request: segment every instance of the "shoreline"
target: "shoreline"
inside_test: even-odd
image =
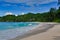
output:
[[[56,25],[53,25],[55,26],[43,33],[41,33],[34,35],[30,36],[26,38],[21,39],[22,40],[60,40],[60,24]],[[19,39],[19,40],[20,40],[20,39]]]
[[[40,23],[45,25],[41,26],[43,27],[39,26],[32,30],[28,31],[29,32],[24,34],[24,35],[16,37],[17,38],[9,39],[10,40],[18,40],[29,37],[30,36],[31,36],[41,33],[45,32],[50,29],[54,27],[54,25],[58,24],[56,23]]]

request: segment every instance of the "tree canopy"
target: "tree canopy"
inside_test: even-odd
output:
[[[49,12],[39,13],[33,14],[35,13],[29,13],[22,15],[14,16],[16,15],[8,15],[1,17],[0,18],[0,22],[60,22],[60,6],[59,9],[53,8],[51,8]]]

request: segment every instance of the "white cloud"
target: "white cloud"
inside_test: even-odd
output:
[[[16,13],[15,16],[18,16]]]
[[[21,15],[24,15],[26,13],[21,13]]]
[[[7,2],[18,3],[23,3],[32,4],[37,3],[38,4],[42,4],[51,2],[58,1],[56,0],[3,0]]]
[[[16,4],[23,3],[24,4],[34,7],[33,5],[36,4],[46,4],[52,2],[57,1],[59,0],[1,0],[5,2],[10,2],[4,5],[4,4],[1,6],[17,6]],[[13,4],[13,3],[17,3],[15,4]],[[11,4],[10,5],[10,3],[11,3]]]
[[[12,15],[14,13],[8,12],[6,12],[5,15]]]

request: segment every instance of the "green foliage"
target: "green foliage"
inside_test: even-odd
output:
[[[60,6],[58,10],[54,9],[56,8],[51,8],[49,12],[42,13],[38,13],[34,14],[35,13],[29,13],[22,15],[14,16],[16,15],[8,15],[1,17],[0,18],[0,22],[60,22]]]
[[[54,20],[54,22],[59,22],[60,24],[60,19],[56,19],[58,20]]]

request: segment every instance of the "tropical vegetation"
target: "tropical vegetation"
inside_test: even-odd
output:
[[[19,16],[11,15],[7,15],[0,17],[0,22],[60,22],[60,6],[58,9],[54,8],[51,8],[49,12],[39,13],[35,13],[37,14],[34,13],[30,13],[32,12],[22,15],[17,15]]]

